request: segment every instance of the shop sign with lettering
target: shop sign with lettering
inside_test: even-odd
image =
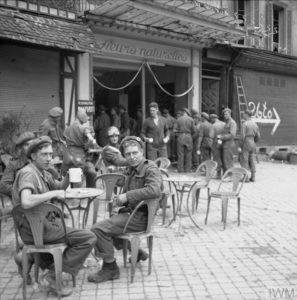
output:
[[[115,37],[100,35],[96,35],[96,38],[99,45],[99,49],[102,53],[115,54],[127,56],[155,60],[162,62],[169,62],[190,65],[191,61],[191,54],[190,49],[187,49],[152,43],[150,43],[134,40],[124,39]]]
[[[78,100],[78,108],[82,109],[86,111],[86,113],[90,114],[94,114],[95,112],[94,102],[92,101],[82,100]]]

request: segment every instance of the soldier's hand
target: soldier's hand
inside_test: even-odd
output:
[[[121,194],[115,197],[115,198],[117,206],[123,206],[123,204],[127,202],[127,199],[126,194]]]
[[[54,198],[59,199],[57,200],[62,200],[64,201],[65,199],[66,191],[62,190],[57,190],[53,191],[54,193]]]
[[[241,153],[242,151],[241,147],[238,147],[238,152]]]
[[[197,155],[201,155],[201,151],[199,150],[197,150]]]

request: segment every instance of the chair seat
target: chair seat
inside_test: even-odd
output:
[[[221,191],[219,192],[213,192],[209,195],[212,197],[233,197],[233,198],[238,196],[236,192],[227,192]]]
[[[41,248],[34,246],[36,245],[31,245],[25,244],[24,246],[27,250],[28,251],[35,252],[33,251],[43,252],[47,252],[57,248],[61,248],[62,250],[62,251],[68,247],[66,243],[60,243],[56,244],[44,245],[45,246]]]

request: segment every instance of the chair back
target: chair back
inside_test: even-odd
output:
[[[238,167],[232,167],[234,168],[229,168],[224,174],[219,185],[218,190],[219,191],[226,187],[228,183],[229,185],[229,190],[231,189],[232,192],[237,196],[238,196],[248,175],[248,171],[244,168]],[[230,178],[231,180],[231,186],[230,183]]]
[[[167,170],[171,164],[171,162],[168,158],[164,157],[160,157],[158,158],[154,161],[158,167],[160,169]]]
[[[126,176],[122,174],[118,173],[105,173],[107,174],[102,174],[97,176],[95,180],[96,186],[102,188],[102,186],[99,186],[100,182],[101,182],[106,193],[105,199],[106,201],[110,201],[115,190],[115,187],[120,187],[119,194],[122,190],[125,184],[126,178]]]
[[[206,183],[208,184],[210,181],[216,170],[217,166],[217,162],[216,162],[212,160],[207,160],[203,162],[198,166],[198,167],[195,173],[196,176],[205,176]]]
[[[43,203],[39,205],[29,209],[24,209],[20,204],[14,207],[12,211],[13,220],[16,227],[22,239],[21,225],[25,217],[28,223],[29,223],[33,238],[35,247],[40,248],[44,248],[44,232],[45,222],[49,221],[49,218],[60,218],[62,225],[64,233],[65,238],[67,239],[66,227],[64,219],[63,214],[60,208],[55,205],[48,203]]]
[[[125,234],[127,230],[128,226],[130,222],[133,218],[135,214],[138,210],[141,207],[145,205],[147,206],[148,214],[147,222],[147,226],[145,232],[146,233],[150,233],[152,228],[152,227],[155,217],[157,210],[159,207],[160,199],[152,199],[148,200],[142,200],[136,207],[133,211],[126,223],[126,224],[123,230],[123,234]],[[162,201],[165,196],[166,198],[166,193],[162,193],[161,199]]]

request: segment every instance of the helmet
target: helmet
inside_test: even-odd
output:
[[[117,127],[113,126],[112,126],[108,128],[107,133],[108,136],[116,135],[120,135],[120,133]]]

